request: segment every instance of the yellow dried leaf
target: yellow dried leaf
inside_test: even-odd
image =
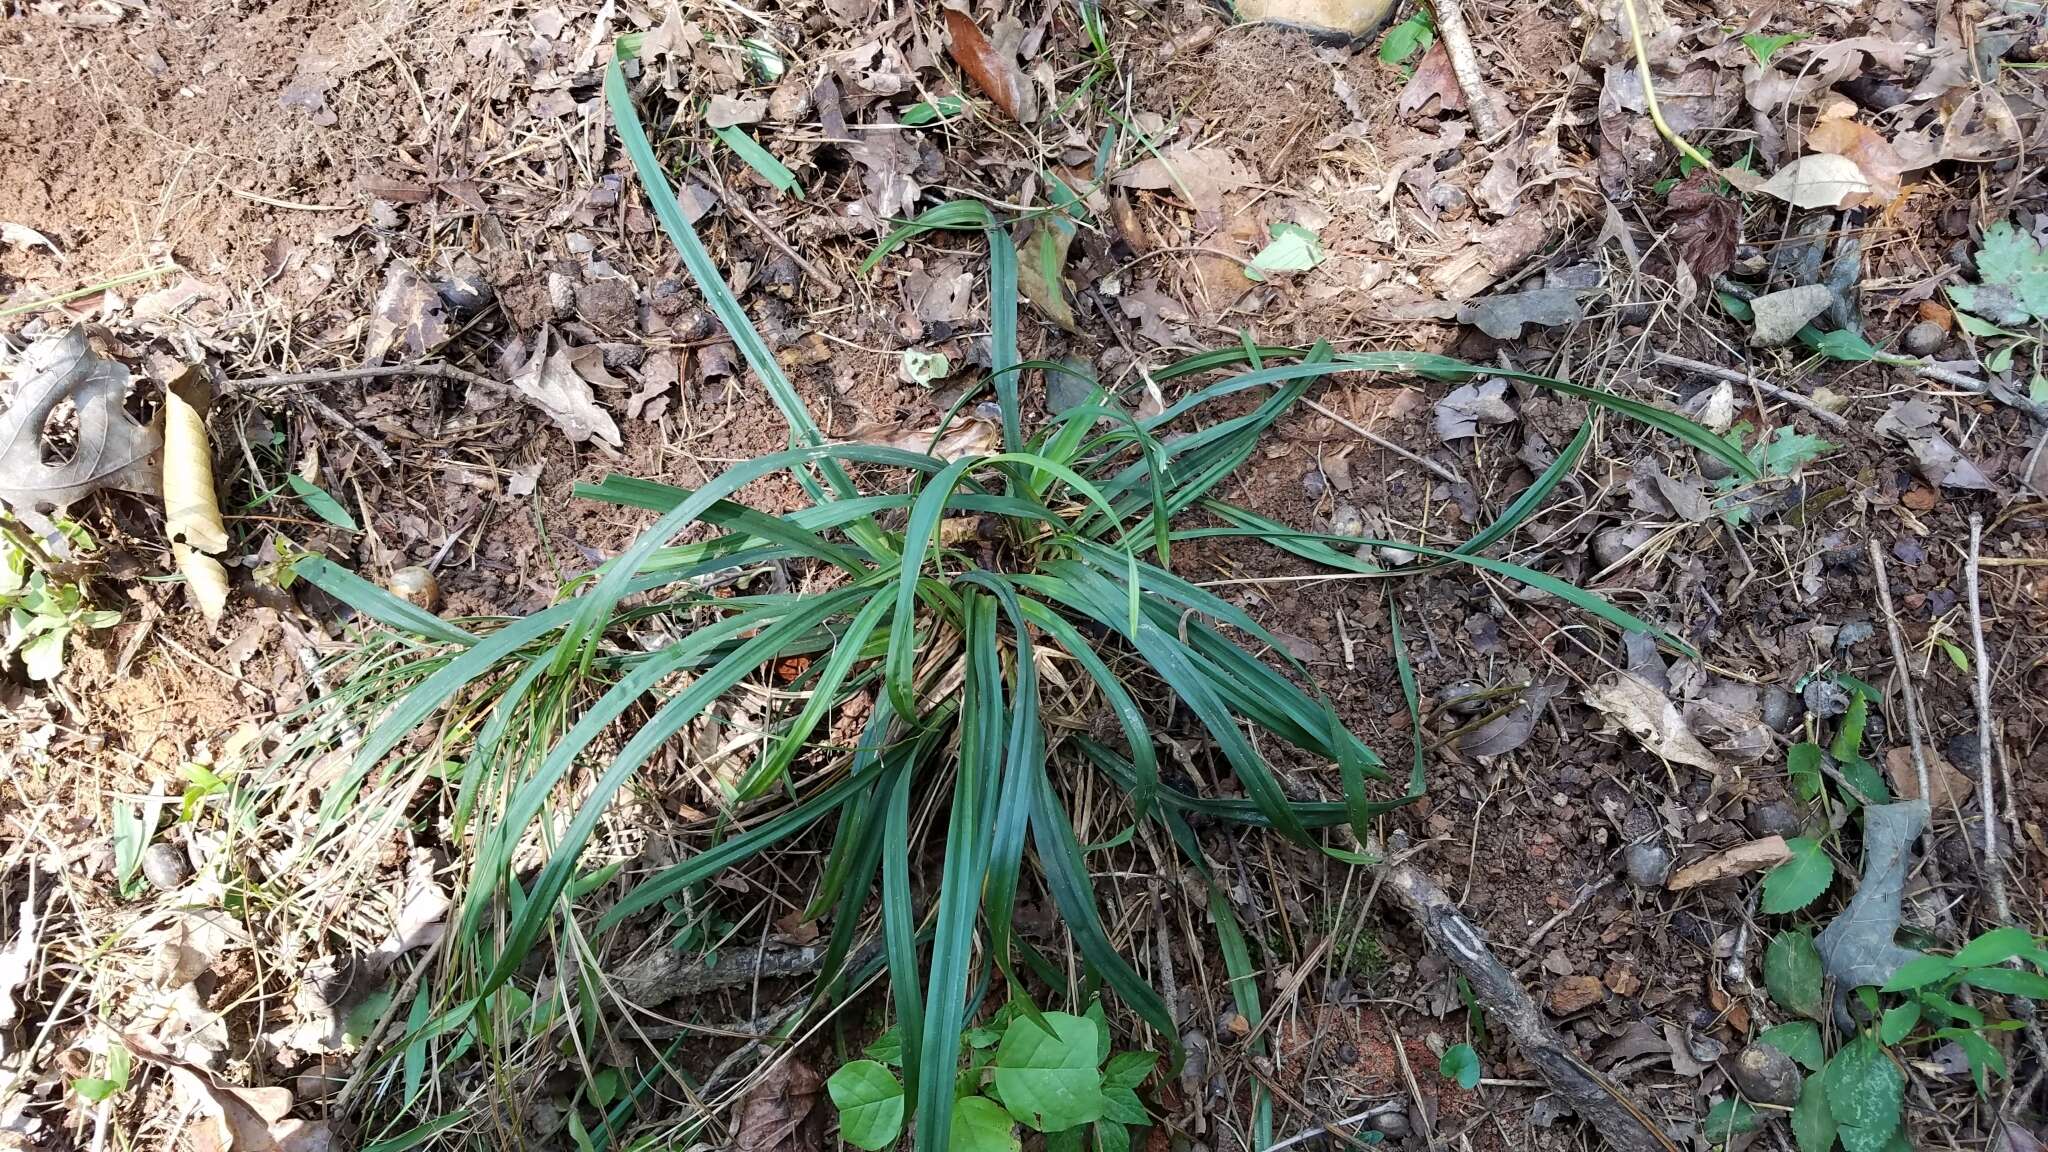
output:
[[[228,577],[224,568],[219,561],[183,543],[173,542],[172,549],[177,566],[186,579],[189,592],[209,623],[217,623],[223,615],[229,591]]]
[[[174,388],[166,390],[163,481],[167,534],[174,545],[183,544],[204,553],[219,553],[227,548],[229,542],[216,498],[209,443],[202,415]]]

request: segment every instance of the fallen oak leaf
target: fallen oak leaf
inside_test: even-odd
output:
[[[1679,710],[1657,687],[1632,672],[1616,672],[1585,691],[1586,702],[1615,721],[1653,753],[1664,759],[1700,768],[1713,774],[1718,788],[1726,769],[1692,734]]]
[[[1221,208],[1223,194],[1255,182],[1255,175],[1225,149],[1212,147],[1177,147],[1168,149],[1120,172],[1111,181],[1118,187],[1157,191],[1170,190],[1179,192],[1198,210],[1215,211]]]
[[[1826,971],[1841,989],[1865,985],[1883,985],[1903,964],[1921,954],[1896,943],[1905,878],[1913,844],[1928,816],[1927,803],[1917,800],[1864,807],[1864,868],[1857,888],[1849,904],[1814,940]]]
[[[819,1152],[824,1143],[824,1113],[817,1106],[825,1082],[812,1068],[791,1057],[776,1064],[740,1101],[734,1125],[734,1152]]]
[[[156,457],[163,443],[159,427],[138,423],[123,407],[131,375],[125,366],[94,351],[83,326],[32,344],[22,356],[31,374],[19,387],[0,420],[0,502],[38,534],[54,531],[48,517],[97,490],[108,487],[154,496],[161,490]],[[52,412],[68,398],[76,413],[76,437],[67,461],[44,463],[43,427]]]
[[[1439,40],[1428,50],[1397,98],[1397,111],[1404,115],[1426,108],[1432,99],[1438,100],[1438,112],[1463,110],[1467,105],[1443,41]]]
[[[1015,62],[993,46],[970,15],[948,6],[945,11],[950,53],[970,79],[1013,120],[1024,124],[1035,118],[1035,107],[1029,82]]]
[[[419,360],[437,350],[450,336],[445,308],[440,293],[428,279],[421,276],[404,260],[394,260],[386,270],[385,278],[369,319],[365,362],[370,365],[382,364],[392,351],[403,348],[405,360]]]

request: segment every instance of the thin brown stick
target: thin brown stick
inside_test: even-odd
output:
[[[1653,362],[1677,368],[1714,379],[1740,385],[1753,386],[1764,393],[1801,409],[1835,430],[1847,433],[1857,431],[1848,419],[1823,407],[1807,396],[1740,371],[1668,353],[1654,353]]]
[[[1970,514],[1970,539],[1965,571],[1965,579],[1973,649],[1978,736],[1979,800],[1982,813],[1982,873],[1999,923],[2012,922],[1997,834],[1998,821],[1993,763],[1993,717],[1990,694],[1991,674],[1983,625],[1980,590],[1980,558],[1983,516],[1976,511]]]
[[[1459,474],[1375,433],[1312,399],[1304,397],[1301,403],[1350,431],[1452,483],[1464,483]]]
[[[1923,825],[1920,833],[1922,858],[1938,893],[1944,886],[1941,869],[1933,849],[1934,825],[1930,774],[1920,725],[1918,696],[1914,684],[1902,627],[1895,612],[1889,583],[1887,566],[1878,540],[1873,536],[1867,543],[1881,609],[1887,625],[1891,653],[1901,686],[1908,733],[1920,801],[1928,806],[1929,818]]]
[[[1435,13],[1437,34],[1444,46],[1458,84],[1465,97],[1468,112],[1481,140],[1495,137],[1501,129],[1472,44],[1460,0],[1430,0]]]
[[[423,376],[454,381],[496,395],[519,396],[518,389],[444,362],[438,361],[358,367],[256,377],[227,381],[223,388],[225,395],[295,386],[316,386],[353,380],[405,376]]]
[[[387,469],[395,467],[395,461],[376,439],[360,426],[337,411],[314,395],[306,393],[297,398],[315,413],[349,434],[358,441],[379,465]]]
[[[2002,396],[1994,392],[1988,383],[1933,363],[1923,363],[1909,366],[1914,375],[2007,403],[2031,416],[2038,423],[2048,423],[2048,404],[2037,403],[2025,398],[2009,394]]]

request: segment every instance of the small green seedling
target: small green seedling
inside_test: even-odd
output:
[[[6,611],[5,635],[0,637],[0,663],[17,656],[30,679],[52,683],[65,668],[65,651],[69,640],[80,632],[110,627],[121,620],[119,612],[92,609],[82,584],[66,581],[44,570],[40,557],[32,553],[20,526],[10,521],[0,536],[0,610]],[[75,552],[90,551],[92,541],[77,525],[58,523]]]

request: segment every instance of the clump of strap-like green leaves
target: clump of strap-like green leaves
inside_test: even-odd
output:
[[[1536,586],[1620,628],[1657,634],[1655,627],[1562,580],[1483,554],[1537,508],[1584,451],[1592,421],[1498,521],[1456,550],[1299,532],[1218,500],[1213,493],[1316,380],[1339,372],[1406,372],[1453,380],[1491,371],[1439,356],[1243,346],[1187,358],[1151,375],[1160,384],[1241,368],[1142,419],[1097,396],[1028,430],[1019,396],[1020,364],[1015,251],[1003,227],[981,203],[948,203],[895,233],[877,255],[930,228],[973,229],[991,244],[991,384],[1000,416],[999,451],[951,461],[883,446],[827,443],[678,208],[614,61],[605,82],[612,113],[652,205],[698,285],[790,426],[792,448],[736,465],[695,491],[613,476],[585,496],[660,513],[654,525],[550,609],[473,634],[401,603],[325,560],[302,561],[299,572],[370,616],[426,642],[379,674],[408,688],[369,731],[348,775],[329,792],[328,816],[341,820],[373,771],[436,722],[441,735],[422,760],[461,763],[455,813],[475,860],[451,936],[477,976],[429,1017],[415,1009],[406,1044],[451,1031],[517,975],[543,938],[672,915],[678,901],[728,869],[822,825],[831,841],[808,911],[832,922],[819,1002],[847,987],[847,962],[879,876],[882,953],[905,1046],[906,1089],[920,1148],[945,1148],[970,988],[989,963],[1033,1015],[1024,968],[1061,988],[1062,973],[1012,930],[1028,845],[1075,948],[1104,985],[1171,1043],[1176,1031],[1164,1001],[1111,946],[1049,756],[1100,771],[1207,876],[1189,816],[1257,826],[1342,857],[1315,830],[1348,822],[1362,840],[1371,818],[1422,793],[1420,728],[1412,766],[1399,781],[1341,722],[1282,646],[1241,609],[1170,571],[1172,546],[1198,537],[1248,537],[1348,571],[1376,572],[1355,553],[1385,542],[1424,559],[1402,574],[1456,562]],[[773,685],[773,669],[798,655],[811,660],[773,713],[730,799],[741,829],[680,862],[629,880],[610,906],[586,915],[580,904],[617,889],[579,872],[579,859],[615,796],[654,755],[746,685]],[[1169,692],[1202,725],[1242,796],[1193,796],[1162,782],[1144,700]],[[1518,377],[1637,418],[1751,473],[1742,453],[1674,415],[1596,390],[1528,374]],[[912,897],[913,816],[933,788],[948,789],[940,879],[922,918]],[[1290,801],[1258,746],[1276,740],[1339,769],[1342,801]],[[1239,1004],[1257,1019],[1256,983],[1229,904],[1212,886],[1212,907]],[[779,474],[795,478],[809,506],[775,517],[733,502],[748,483]],[[707,577],[781,564],[804,590],[712,596]],[[1100,744],[1048,712],[1086,694],[1113,716],[1120,739]],[[602,768],[567,823],[542,818],[572,770]],[[520,883],[512,861],[538,821],[548,826],[546,865]],[[857,741],[833,743],[829,721],[855,697],[872,701]],[[672,637],[650,651],[622,639],[659,629]],[[696,525],[709,537],[675,542]]]

